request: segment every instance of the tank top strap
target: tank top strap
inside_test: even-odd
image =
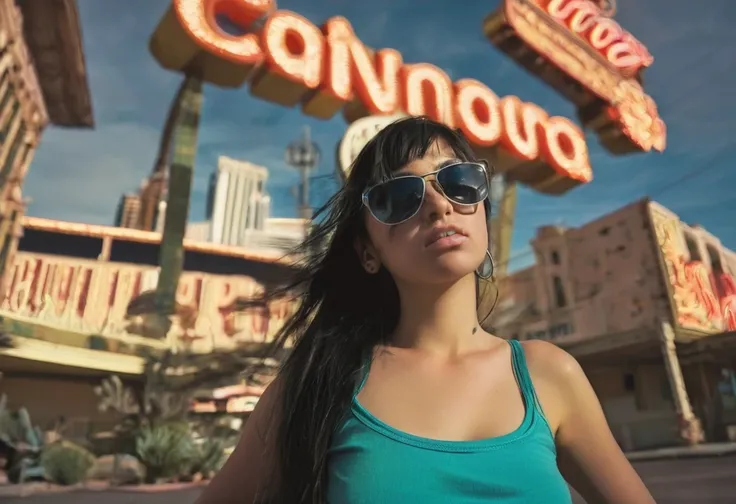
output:
[[[542,413],[540,404],[532,382],[527,363],[524,350],[522,344],[517,340],[508,340],[512,350],[512,364],[515,375],[525,402],[528,406],[532,406],[537,412]]]
[[[372,355],[366,358],[365,358],[361,367],[358,371],[358,378],[356,381],[356,385],[353,396],[354,400],[364,387],[369,375],[370,370],[372,362]]]

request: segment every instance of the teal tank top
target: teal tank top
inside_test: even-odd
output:
[[[327,504],[572,504],[571,493],[556,464],[556,450],[552,432],[541,410],[528,370],[522,346],[518,341],[510,340],[513,369],[525,406],[525,415],[521,424],[515,431],[499,437],[472,441],[443,441],[419,437],[394,429],[371,414],[354,397],[350,413],[336,431],[328,455],[328,473]]]

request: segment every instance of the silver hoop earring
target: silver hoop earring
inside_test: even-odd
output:
[[[494,267],[493,258],[490,251],[486,249],[486,256],[480,266],[476,270],[476,275],[480,278],[484,280],[490,279],[493,275],[494,271]]]

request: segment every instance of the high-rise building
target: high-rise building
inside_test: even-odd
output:
[[[249,162],[222,156],[218,159],[218,165],[214,183],[211,187],[207,213],[211,215],[210,241],[219,244],[242,246],[247,243],[249,232],[263,230],[270,211],[270,198],[264,189],[268,176],[268,169]]]
[[[210,174],[206,201],[205,218],[211,221],[214,207],[215,190],[217,185],[218,172],[216,171]]]
[[[202,241],[242,247],[254,250],[287,252],[295,248],[304,238],[308,223],[302,218],[270,218],[270,197],[264,188],[269,174],[266,168],[244,161],[235,160],[227,157],[219,157],[217,170],[211,175],[207,195],[204,221],[187,223],[186,238],[195,241]]]
[[[139,219],[141,203],[140,196],[136,194],[124,194],[121,198],[118,205],[114,225],[118,227],[131,228],[136,228]]]
[[[139,217],[139,222],[137,228],[147,231],[155,231],[160,219],[159,211],[161,207],[161,202],[166,200],[166,195],[168,187],[168,166],[160,166],[157,165],[153,174],[145,180],[141,188],[140,194],[141,206]]]
[[[162,231],[168,180],[168,167],[157,164],[152,174],[144,179],[137,194],[124,194],[119,203],[115,221],[116,226],[147,231]]]

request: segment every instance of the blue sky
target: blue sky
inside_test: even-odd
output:
[[[668,148],[664,154],[638,154],[614,158],[599,147],[594,136],[588,135],[595,181],[560,197],[544,196],[522,188],[518,202],[512,254],[524,253],[538,226],[553,223],[576,226],[649,194],[689,222],[700,224],[722,239],[725,246],[736,250],[736,97],[736,61],[732,57],[736,41],[736,1],[710,0],[696,11],[693,2],[682,0],[620,0],[616,19],[647,46],[656,60],[645,76],[646,91],[659,103],[660,113],[668,126]],[[111,224],[120,193],[134,191],[152,167],[162,123],[180,76],[161,69],[147,52],[148,38],[169,2],[165,0],[78,0],[97,128],[91,131],[47,129],[26,181],[24,193],[32,199],[29,215],[98,224]],[[513,94],[544,107],[549,113],[574,118],[574,109],[557,94],[514,64],[484,38],[481,26],[483,17],[498,7],[498,0],[433,0],[374,0],[368,3],[345,0],[281,0],[278,7],[296,11],[317,24],[336,14],[349,18],[359,36],[368,46],[397,48],[408,62],[430,62],[446,70],[452,78],[478,78],[501,96]],[[246,89],[226,90],[208,86],[206,90],[190,216],[191,221],[203,220],[206,184],[220,154],[261,163],[270,169],[269,190],[274,198],[273,216],[296,216],[296,204],[289,189],[298,182],[298,175],[282,161],[285,145],[308,124],[324,155],[318,172],[327,176],[334,173],[334,149],[346,126],[339,114],[328,122],[306,117],[297,108],[289,109],[253,98]],[[326,197],[334,187],[328,179],[316,184],[315,201]],[[681,183],[675,182],[687,174],[699,169],[708,170]],[[528,255],[510,266],[519,268],[530,261]]]

